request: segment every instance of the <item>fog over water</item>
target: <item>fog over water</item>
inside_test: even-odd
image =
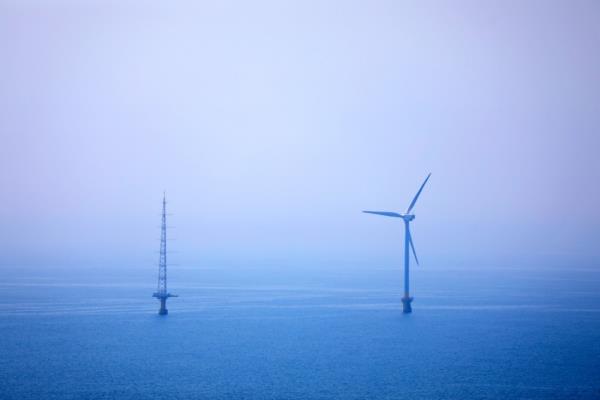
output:
[[[412,236],[425,265],[500,265],[499,259],[511,263],[565,266],[572,262],[596,266],[599,254],[594,240],[600,234],[598,140],[600,92],[600,11],[597,1],[555,2],[305,2],[175,2],[150,4],[136,1],[60,1],[52,3],[0,1],[0,92],[2,149],[0,171],[3,266],[43,268],[120,265],[143,266],[155,263],[162,190],[167,190],[177,262],[184,266],[238,267],[268,263],[296,268],[315,263],[337,268],[351,262],[368,268],[373,259],[390,266],[397,261],[402,228],[397,222],[359,214],[362,208],[404,211],[428,171],[434,174],[417,207]]]
[[[600,158],[600,3],[596,1],[169,1],[0,1],[0,291],[0,391],[2,399],[268,399],[597,399],[600,395],[600,290]],[[401,315],[403,227],[401,220],[362,214],[361,210],[405,211],[427,173],[433,174],[415,207],[411,231],[421,265],[411,269],[414,314]],[[168,300],[169,317],[157,317],[156,284],[163,190],[167,197],[169,291],[181,296]]]

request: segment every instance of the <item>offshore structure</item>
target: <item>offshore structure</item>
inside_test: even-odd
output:
[[[167,266],[166,237],[166,195],[163,193],[162,216],[160,249],[157,291],[152,295],[160,301],[160,308],[158,314],[161,315],[167,315],[168,311],[166,307],[166,300],[170,297],[177,297],[177,295],[171,294],[167,291]]]
[[[412,309],[411,304],[414,298],[410,296],[409,285],[409,262],[410,260],[409,247],[411,248],[416,264],[419,265],[419,263],[410,231],[410,222],[415,219],[415,215],[410,213],[412,210],[424,187],[431,175],[430,173],[426,178],[404,214],[394,212],[382,211],[364,211],[362,212],[367,213],[403,219],[405,227],[404,259],[404,297],[402,298],[403,308],[403,313],[411,313]]]

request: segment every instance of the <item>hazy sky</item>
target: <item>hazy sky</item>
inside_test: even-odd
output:
[[[414,211],[413,236],[421,261],[428,266],[575,265],[597,266],[600,256],[600,159],[600,3],[596,1],[213,1],[0,1],[0,112],[1,262],[2,266],[156,266],[162,190],[166,190],[171,213],[174,258],[184,266],[304,265],[343,268],[347,265],[386,266],[401,262],[402,221],[359,213],[363,209],[404,211],[428,171],[434,173]]]

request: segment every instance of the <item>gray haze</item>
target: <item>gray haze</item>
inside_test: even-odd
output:
[[[414,210],[413,236],[423,267],[468,266],[596,266],[600,255],[596,242],[600,234],[600,162],[597,155],[600,144],[600,3],[596,1],[338,1],[209,2],[53,1],[1,1],[0,6],[0,115],[1,265],[13,268],[155,266],[157,259],[161,197],[166,189],[175,254],[170,259],[188,267],[232,267],[259,266],[341,268],[401,265],[402,222],[360,214],[364,208],[403,212],[428,172],[434,173]]]

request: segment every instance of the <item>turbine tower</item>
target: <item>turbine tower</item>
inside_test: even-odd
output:
[[[158,314],[161,315],[167,315],[168,311],[166,307],[166,300],[170,297],[177,297],[177,295],[170,294],[167,290],[167,264],[166,241],[166,195],[163,193],[162,216],[161,231],[160,254],[159,259],[158,282],[157,291],[152,295],[160,301],[160,308]]]
[[[402,299],[404,313],[411,313],[412,311],[411,303],[413,299],[410,295],[409,288],[409,247],[411,248],[417,265],[419,264],[410,231],[410,222],[415,219],[415,215],[410,213],[412,210],[424,187],[431,175],[431,172],[426,178],[410,204],[405,214],[400,214],[395,212],[379,211],[362,211],[365,213],[375,214],[390,217],[402,218],[404,222],[405,228],[404,260],[404,296]]]

